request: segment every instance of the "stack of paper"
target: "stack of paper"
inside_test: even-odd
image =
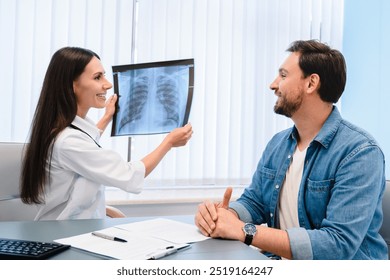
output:
[[[156,259],[175,252],[178,250],[189,247],[189,243],[201,241],[209,238],[202,235],[194,225],[188,224],[167,219],[158,218],[141,222],[123,224],[97,231],[97,232],[108,236],[125,240],[128,242],[120,242],[93,235],[92,232],[66,238],[54,240],[63,244],[68,244],[73,247],[110,257],[116,259]]]

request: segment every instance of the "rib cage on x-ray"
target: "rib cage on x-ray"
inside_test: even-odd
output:
[[[157,98],[163,106],[167,114],[167,118],[163,121],[162,126],[170,125],[179,126],[179,111],[178,113],[179,106],[179,102],[178,85],[176,80],[169,76],[165,75],[161,75],[157,77],[157,88],[156,95],[157,93]]]
[[[119,130],[121,130],[123,126],[129,123],[142,118],[142,110],[146,103],[148,96],[149,88],[148,84],[148,80],[149,80],[147,76],[143,76],[134,80],[133,85],[132,83],[131,88],[132,95],[127,96],[126,102],[124,108],[127,108],[123,111],[119,127]]]
[[[125,86],[120,89],[120,99],[122,99],[120,106],[120,116],[118,132],[142,133],[142,129],[146,127],[150,130],[154,128],[165,129],[167,132],[181,125],[182,120],[180,118],[182,108],[185,109],[186,99],[181,94],[181,90],[186,93],[188,89],[188,72],[184,74],[182,67],[176,67],[155,68],[143,70],[139,70],[129,73],[123,73],[119,78]]]

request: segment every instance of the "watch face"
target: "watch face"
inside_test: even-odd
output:
[[[244,229],[245,233],[249,235],[253,235],[257,232],[256,228],[257,227],[253,224],[248,223],[244,225]]]

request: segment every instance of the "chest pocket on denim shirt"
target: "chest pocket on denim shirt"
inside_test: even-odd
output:
[[[312,227],[319,228],[323,219],[325,218],[326,214],[327,207],[330,197],[330,192],[334,184],[334,179],[318,181],[313,181],[307,178],[306,184],[305,199],[304,197],[306,208],[306,212],[310,221]]]

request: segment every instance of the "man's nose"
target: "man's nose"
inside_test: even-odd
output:
[[[278,78],[275,78],[274,80],[269,86],[271,90],[276,90],[278,87],[278,81],[277,83]]]

